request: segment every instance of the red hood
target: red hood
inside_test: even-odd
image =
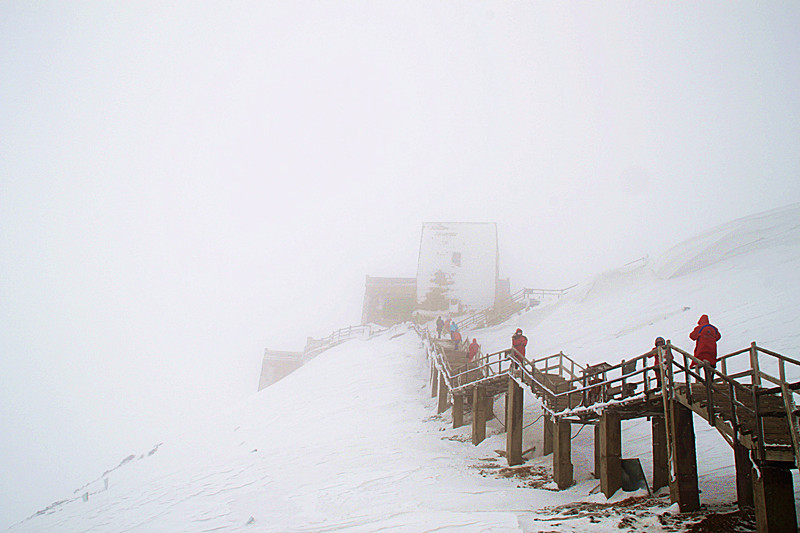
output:
[[[698,325],[705,325],[709,324],[709,320],[707,315],[703,314],[698,321]]]

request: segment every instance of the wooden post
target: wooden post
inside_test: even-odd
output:
[[[621,447],[621,423],[619,414],[604,410],[599,422],[600,452],[600,470],[601,490],[608,499],[622,486]]]
[[[755,387],[752,388],[761,387],[761,377],[759,361],[757,347],[755,342],[751,342],[751,347],[749,352],[751,365],[751,370],[753,371],[752,382]]]
[[[595,479],[600,479],[600,465],[601,461],[600,444],[600,425],[595,423],[594,428],[594,469],[592,474]]]
[[[514,379],[508,379],[508,391],[506,395],[506,420],[505,422],[507,435],[506,452],[507,461],[509,466],[522,464],[523,418],[523,390]]]
[[[543,426],[543,455],[547,455],[553,453],[554,427],[554,423],[552,418],[549,413],[545,412],[543,416],[544,423]]]
[[[733,447],[736,472],[737,496],[737,502],[740,510],[746,507],[754,507],[754,490],[752,478],[752,474],[753,466],[748,449],[737,441],[734,441]]]
[[[431,397],[436,397],[438,392],[438,370],[435,365],[436,364],[431,363]]]
[[[438,380],[439,384],[438,397],[438,404],[437,413],[442,413],[447,409],[448,405],[448,390],[444,374],[440,374]]]
[[[693,425],[692,411],[675,400],[670,400],[673,404],[671,411],[672,419],[671,427],[672,431],[672,447],[673,467],[675,474],[675,479],[671,481],[670,489],[671,501],[679,504],[680,512],[691,512],[700,508],[695,441],[695,436]]]
[[[784,466],[767,466],[763,465],[754,469],[752,476],[753,481],[757,531],[761,533],[772,533],[797,532],[796,515],[792,475],[789,469],[791,463]]]
[[[472,429],[472,442],[475,446],[479,444],[486,438],[486,394],[484,388],[480,386],[476,386],[473,390],[473,406]]]
[[[452,409],[453,427],[455,429],[464,425],[463,417],[464,419],[464,405],[465,399],[463,394],[453,394],[453,405]]]
[[[758,392],[761,387],[761,375],[757,348],[755,342],[751,342],[750,356],[752,376],[751,381],[751,390],[753,401],[753,408],[756,412],[755,427],[755,434],[757,445],[757,450],[755,456],[757,461],[765,461],[764,438],[762,420],[759,414],[761,412],[760,405],[760,396]]]
[[[571,486],[573,482],[573,466],[571,462],[571,426],[570,422],[558,419],[555,423],[554,439],[553,466],[553,471],[554,479],[559,489],[563,490]]]
[[[669,469],[668,444],[666,430],[666,422],[664,416],[653,416],[651,420],[652,447],[653,463],[653,474],[652,489],[654,493],[662,487],[669,486]]]

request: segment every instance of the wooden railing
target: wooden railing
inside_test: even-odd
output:
[[[767,446],[774,444],[766,441],[765,421],[770,418],[785,418],[794,460],[800,469],[800,432],[797,419],[798,413],[794,396],[800,388],[800,361],[760,347],[754,342],[747,348],[733,352],[718,358],[719,369],[668,343],[664,353],[670,363],[668,375],[669,389],[676,399],[702,416],[712,425],[718,428],[729,443],[736,441],[755,451],[755,460],[767,460],[768,453]],[[765,405],[766,397],[780,398],[781,408],[776,412],[774,404]],[[764,362],[776,366],[778,377],[763,370]],[[735,357],[746,356],[744,364],[736,364]],[[793,378],[787,376],[787,364],[792,371]],[[761,361],[760,355],[767,356],[767,361]],[[764,387],[764,382],[771,383],[773,387]],[[730,366],[734,372],[728,374]],[[672,352],[676,352],[678,357],[673,356]],[[735,371],[737,367],[745,370]]]
[[[373,336],[383,330],[379,329],[375,329],[370,325],[360,325],[358,326],[349,326],[335,331],[325,338],[318,339],[308,338],[305,349],[305,353],[308,354],[321,351],[334,346],[340,343],[357,337],[360,338]]]
[[[529,361],[524,360],[524,366],[531,368],[535,368],[539,371],[545,374],[553,374],[554,371],[557,375],[566,379],[576,379],[585,368],[561,352],[556,354]]]
[[[552,377],[554,368],[563,380],[556,388],[544,386],[545,390],[543,395],[546,406],[553,416],[581,417],[585,415],[594,415],[605,407],[638,401],[644,398],[655,382],[655,365],[648,365],[647,359],[651,351],[613,365],[605,363],[583,367],[562,354],[557,354],[544,359],[532,367],[537,371]],[[558,365],[551,365],[546,359],[564,358],[569,362],[569,366],[561,361]],[[652,381],[648,374],[653,374]]]
[[[477,329],[489,325],[493,322],[500,322],[508,317],[521,308],[520,302],[531,295],[544,297],[550,295],[561,296],[575,286],[572,286],[565,289],[536,289],[524,288],[519,290],[513,294],[508,299],[497,305],[477,312],[462,320],[458,320],[459,328],[464,329],[470,328]]]
[[[752,343],[750,347],[718,357],[718,370],[668,341],[665,346],[638,355],[613,365],[606,363],[584,367],[561,352],[532,360],[512,356],[512,350],[504,350],[482,355],[471,363],[457,369],[451,369],[445,354],[424,327],[417,330],[425,338],[430,357],[443,377],[450,393],[458,393],[505,375],[530,387],[543,401],[544,408],[551,416],[564,417],[579,422],[595,418],[605,409],[654,399],[675,400],[687,406],[717,428],[730,445],[737,442],[754,451],[754,459],[762,461],[777,457],[795,461],[800,469],[800,427],[795,395],[800,393],[800,362]],[[769,417],[786,418],[792,451],[768,450],[779,446],[767,441],[764,423]],[[773,399],[769,410],[763,409],[766,396],[780,397],[783,408],[776,412]],[[774,374],[764,370],[766,366],[774,367]],[[511,372],[516,365],[519,371]],[[656,364],[656,354],[661,364]]]
[[[532,360],[526,358],[517,352],[516,357],[511,355],[513,348],[483,355],[471,363],[457,369],[449,375],[453,385],[451,390],[458,392],[506,374],[513,375],[511,371],[515,367],[520,369],[518,378],[527,385],[531,385],[536,393],[545,399],[545,408],[554,413],[550,405],[559,397],[559,393],[547,382],[555,376],[567,384],[576,379],[583,370],[582,366],[561,352],[551,355]]]

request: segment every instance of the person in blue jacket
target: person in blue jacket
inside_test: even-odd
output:
[[[458,327],[456,322],[455,321],[451,321],[450,328],[450,332],[451,340],[454,339],[455,334],[458,330]]]

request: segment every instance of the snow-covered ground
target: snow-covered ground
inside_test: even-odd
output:
[[[477,447],[469,443],[470,426],[452,429],[449,410],[439,417],[428,383],[428,368],[420,339],[403,324],[369,340],[353,340],[325,352],[294,373],[257,394],[235,410],[210,416],[205,425],[180,438],[129,458],[125,463],[8,531],[130,532],[277,531],[619,531],[621,525],[629,530],[674,531],[683,527],[666,513],[670,504],[665,496],[630,507],[621,504],[609,512],[592,476],[593,430],[574,427],[573,456],[576,484],[567,491],[554,491],[547,477],[551,458],[540,456],[542,428],[537,401],[527,394],[523,450],[537,446],[531,461],[510,471],[497,451],[506,448],[501,420],[490,420],[487,440]],[[800,282],[800,204],[767,213],[732,222],[671,249],[656,259],[647,259],[599,275],[578,286],[556,303],[521,313],[499,327],[472,332],[486,352],[507,348],[512,330],[522,326],[530,340],[527,353],[533,357],[563,351],[582,364],[617,360],[647,351],[658,334],[689,350],[688,333],[703,313],[722,331],[721,354],[745,347],[752,341],[800,360]],[[697,448],[702,502],[716,510],[735,501],[732,451],[709,425],[696,418]],[[623,425],[623,457],[640,457],[647,476],[651,478],[650,427],[645,419]],[[580,512],[558,513],[551,507],[586,501]],[[618,493],[611,501],[617,503],[633,494]],[[494,411],[502,417],[502,399],[498,399]]]

